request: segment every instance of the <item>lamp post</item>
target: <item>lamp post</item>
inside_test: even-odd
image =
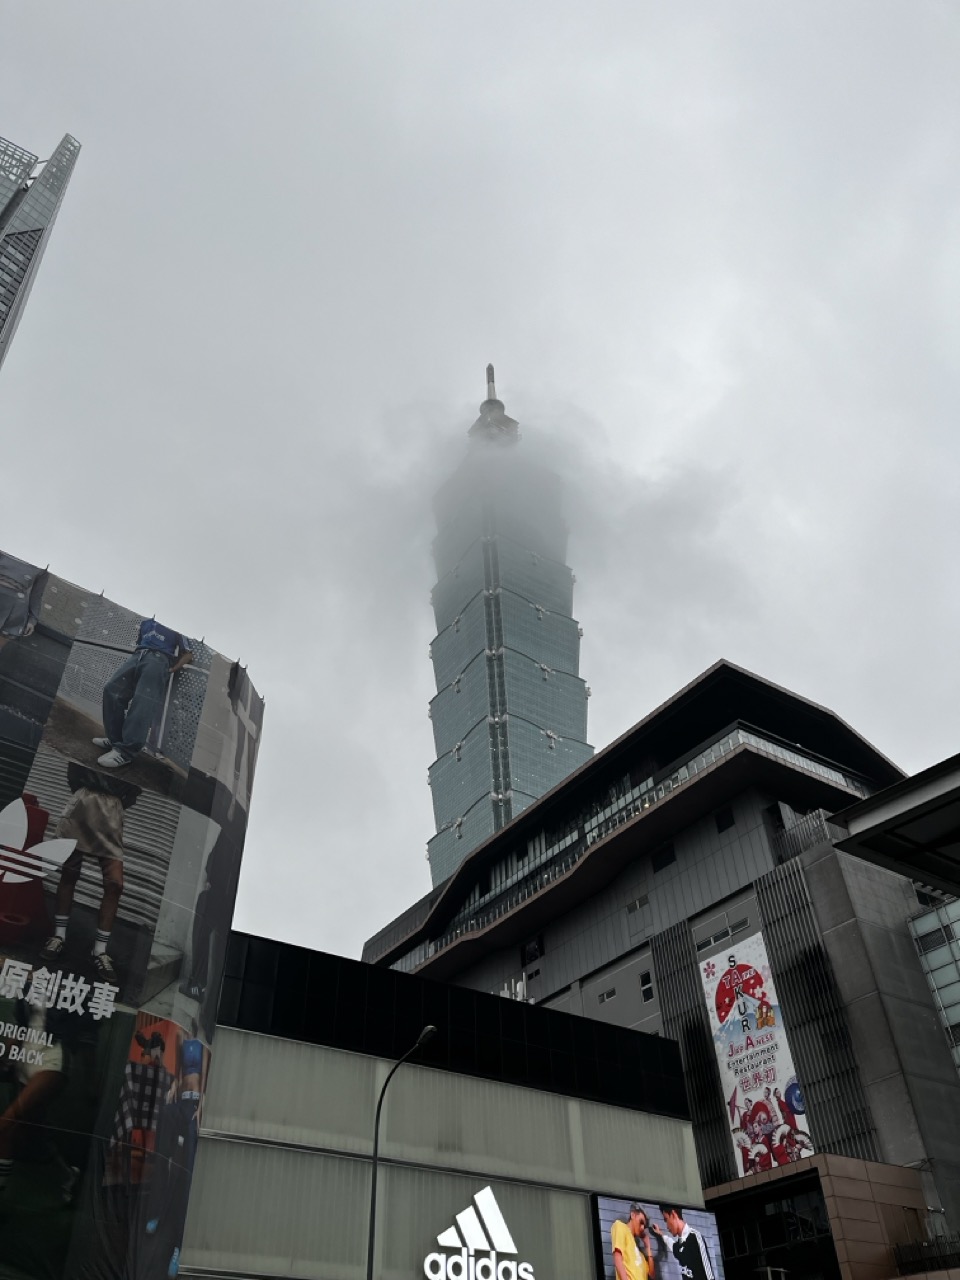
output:
[[[402,1064],[412,1057],[414,1053],[436,1035],[438,1029],[432,1025],[428,1025],[423,1028],[416,1043],[394,1064],[387,1077],[380,1092],[376,1107],[372,1161],[371,1188],[366,1276],[368,1280],[373,1280],[378,1162],[379,1144],[379,1130],[382,1107],[386,1091],[394,1075]]]

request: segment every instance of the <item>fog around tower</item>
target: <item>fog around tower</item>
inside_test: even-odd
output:
[[[960,27],[949,5],[699,4],[604,5],[602,20],[578,3],[262,6],[240,0],[79,6],[11,6],[3,30],[18,54],[4,70],[0,132],[43,155],[69,130],[84,148],[0,382],[4,548],[179,627],[244,660],[268,704],[236,921],[239,927],[347,954],[430,885],[424,849],[433,828],[429,794],[434,493],[463,457],[492,360],[506,412],[520,423],[519,453],[545,457],[562,481],[592,743],[599,749],[722,655],[829,706],[910,771],[957,751],[958,663],[957,345]]]

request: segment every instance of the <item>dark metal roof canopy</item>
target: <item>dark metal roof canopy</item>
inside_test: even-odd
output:
[[[831,821],[848,832],[848,837],[837,842],[840,848],[859,857],[945,892],[960,896],[960,755],[955,755],[926,770],[836,814]]]

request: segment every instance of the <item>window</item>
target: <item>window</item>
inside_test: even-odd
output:
[[[639,978],[642,1001],[645,1003],[652,1001],[655,995],[651,971],[647,971],[640,974]]]
[[[602,1004],[611,1000],[616,997],[616,988],[612,988],[599,994],[598,997],[598,1003]]]
[[[735,825],[735,820],[732,807],[725,806],[714,813],[717,832],[722,833]]]
[[[536,977],[540,976],[540,968],[536,968],[529,971],[526,976],[528,980],[530,980]]]
[[[722,916],[715,917],[709,922],[707,928],[718,924],[721,918],[727,923],[709,935],[696,940],[696,952],[702,952],[719,943],[738,934],[749,927],[749,917],[744,917],[730,923],[728,913],[723,913]]]
[[[541,935],[530,941],[521,948],[521,966],[525,968],[540,959],[545,953],[543,936]]]
[[[765,808],[764,813],[771,826],[772,830],[776,833],[781,832],[785,829],[785,825],[779,803],[775,803]]]
[[[673,844],[668,842],[655,852],[652,857],[652,868],[655,873],[660,871],[676,861],[676,856]]]
[[[730,929],[725,927],[714,934],[701,940],[695,945],[698,952],[704,951],[729,937],[731,932]]]
[[[916,945],[920,954],[925,954],[943,945],[954,938],[953,928],[949,923],[942,927],[938,927],[933,930],[918,936],[916,940]]]
[[[643,895],[628,904],[626,908],[627,913],[631,914],[636,912],[642,908],[647,906],[649,902],[649,898],[647,895]]]

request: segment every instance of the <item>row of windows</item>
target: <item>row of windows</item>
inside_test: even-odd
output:
[[[711,936],[698,941],[695,948],[699,952],[704,951],[728,938],[732,938],[749,927],[749,918],[743,918],[722,928]]]
[[[583,815],[583,827],[573,818],[564,834],[570,836],[564,843],[572,845],[584,840],[587,846],[618,824],[632,816],[632,810],[649,805],[670,791],[674,780],[668,780],[656,789],[651,778],[634,788],[628,775],[611,787],[612,797],[608,805],[596,808],[591,816]],[[479,903],[493,891],[494,883],[500,886],[517,878],[517,857],[513,853],[503,860],[485,885],[480,886],[479,892],[472,892],[455,917],[451,936],[459,936],[463,924],[472,928],[483,927],[484,919],[475,913]],[[653,853],[651,862],[654,873],[662,871],[677,861],[673,843],[667,842]],[[724,739],[702,752],[696,759],[712,762],[718,749],[722,753]],[[552,842],[545,858],[538,857],[535,862],[550,861],[558,852]],[[696,771],[696,761],[691,761],[689,772],[686,765],[678,772],[686,777]],[[722,809],[717,811],[718,830],[727,828],[720,826],[726,820]],[[565,868],[559,864],[551,869],[558,874],[563,874]],[[513,754],[522,755],[511,742],[511,767]],[[549,789],[550,779],[546,779],[539,792]],[[510,910],[510,904],[504,902],[498,910]],[[556,834],[551,834],[551,841],[556,841]]]
[[[646,1003],[650,1002],[655,998],[652,971],[646,971],[638,975],[642,1001]],[[617,992],[616,987],[612,987],[600,993],[597,998],[599,1004],[604,1004],[616,998]]]
[[[525,882],[518,884],[512,896],[502,895],[483,912],[476,910],[488,895],[481,893],[479,902],[464,903],[452,921],[452,928],[432,945],[437,952],[465,931],[475,932],[514,908],[531,893],[566,875],[590,846],[621,824],[625,823],[718,763],[725,756],[747,746],[797,767],[842,784],[846,789],[862,796],[870,792],[864,783],[806,754],[790,749],[774,738],[763,735],[738,723],[655,784],[653,775],[635,785],[630,775],[608,786],[602,795],[568,818],[564,830],[577,832],[568,851],[551,859],[536,887]],[[669,842],[653,852],[652,871],[661,872],[676,861],[676,852]],[[732,806],[724,806],[713,813],[718,832],[722,832],[736,823]],[[512,872],[515,862],[512,853],[502,860]],[[532,794],[534,789],[522,787],[514,774],[514,787]],[[588,754],[590,749],[578,743],[567,744]],[[515,746],[511,740],[511,773]],[[549,788],[546,784],[535,790],[540,794]],[[534,767],[547,756],[544,752],[540,761],[531,760]],[[552,832],[546,838],[552,841],[557,837]]]

